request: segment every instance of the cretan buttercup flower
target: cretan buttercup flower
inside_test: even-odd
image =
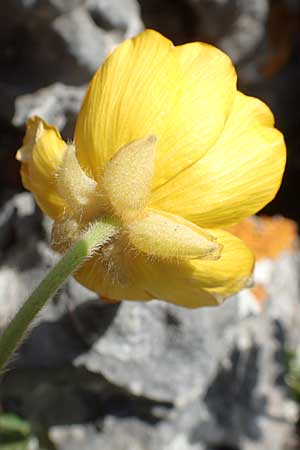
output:
[[[125,41],[109,56],[91,81],[78,118],[73,143],[65,143],[56,129],[37,117],[29,119],[23,145],[16,156],[22,163],[21,173],[24,186],[32,192],[42,210],[54,220],[52,246],[62,253],[78,239],[87,227],[101,217],[114,217],[121,227],[119,233],[83,264],[75,274],[77,280],[92,290],[111,299],[147,300],[157,298],[188,307],[216,305],[224,298],[246,286],[253,268],[253,256],[244,243],[223,229],[256,212],[273,199],[281,183],[286,154],[283,136],[274,127],[273,114],[261,100],[242,95],[236,88],[236,73],[228,56],[212,46],[197,42],[175,47],[170,41],[155,31],[147,30],[134,38]]]

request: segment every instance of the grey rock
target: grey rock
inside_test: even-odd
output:
[[[78,87],[67,86],[60,83],[55,83],[55,84],[39,90],[31,94],[20,95],[15,102],[15,112],[11,122],[16,126],[22,126],[29,117],[36,115],[41,117],[49,123],[60,129],[64,129],[66,135],[72,136],[72,127],[69,125],[74,123],[84,96],[86,90],[86,86]]]
[[[61,128],[66,127],[66,131],[72,133],[74,125],[74,114],[78,112],[81,95],[85,86],[112,48],[123,40],[141,31],[143,27],[137,2],[133,0],[120,1],[88,0],[47,0],[43,1],[31,0],[14,0],[3,5],[0,12],[2,44],[0,55],[3,68],[0,75],[1,108],[0,121],[11,124],[15,127],[24,126],[26,119],[41,101],[43,106],[37,109],[43,112]],[[27,114],[24,108],[29,107]]]
[[[235,311],[230,308],[220,311],[199,310],[195,311],[188,310],[154,300],[148,304],[127,302],[122,303],[118,309],[118,313],[107,331],[93,346],[88,352],[80,356],[74,361],[75,365],[82,366],[94,373],[101,372],[111,383],[120,385],[133,394],[160,401],[173,402],[178,405],[185,404],[198,397],[206,390],[208,381],[216,369],[217,357],[219,350],[220,331],[231,321]]]
[[[16,215],[15,206],[12,202],[5,202],[3,206],[0,210],[0,256],[2,252],[7,246],[8,246],[12,239],[12,224],[14,220]]]
[[[205,450],[201,444],[191,444],[184,434],[176,433],[173,429],[164,427],[164,430],[155,428],[137,421],[136,422],[126,419],[121,422],[112,417],[106,419],[101,427],[101,433],[94,427],[89,425],[85,426],[57,427],[53,427],[50,431],[50,437],[56,446],[65,450],[79,450],[86,448],[93,450],[105,449],[136,450]]]
[[[235,64],[240,63],[251,55],[262,41],[265,35],[265,27],[269,10],[269,4],[268,0],[254,0],[250,1],[244,0],[186,0],[186,2],[192,9],[197,18],[197,24],[194,31],[207,39],[204,39],[213,43],[222,49],[231,56]]]
[[[269,0],[184,0],[177,2],[166,0],[162,3],[158,0],[140,0],[142,14],[146,27],[152,27],[161,31],[173,40],[177,44],[192,41],[202,41],[211,43],[222,49],[230,55],[236,65],[251,57],[261,44],[266,34],[266,23],[268,18],[269,8]]]
[[[5,224],[3,235],[5,239],[5,250],[2,256],[2,264],[0,272],[1,300],[0,329],[3,328],[21,305],[23,301],[31,291],[36,282],[36,277],[32,277],[31,270],[37,277],[40,271],[42,277],[45,270],[53,261],[47,261],[42,268],[38,268],[39,256],[39,248],[46,246],[41,240],[42,235],[40,226],[41,218],[41,214],[37,209],[31,194],[25,192],[23,193],[14,195],[7,201],[2,209],[3,216],[9,210],[11,214],[10,219]],[[39,236],[39,243],[36,236]]]
[[[116,41],[106,32],[98,28],[87,10],[83,7],[78,7],[73,10],[56,18],[52,24],[52,27],[63,40],[71,56],[73,56],[82,68],[86,68],[87,72],[90,76],[93,74],[107,54],[109,50]]]
[[[87,0],[86,7],[92,16],[94,21],[99,24],[100,27],[110,30],[115,33],[119,30],[122,34],[119,38],[124,39],[134,36],[142,30],[143,26],[140,16],[140,8],[138,3],[134,0],[122,0],[121,5],[119,0]]]

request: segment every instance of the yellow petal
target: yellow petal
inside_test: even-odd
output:
[[[222,254],[219,260],[212,261],[196,260],[181,260],[173,261],[153,259],[141,253],[132,252],[124,244],[112,252],[108,247],[106,255],[96,254],[82,265],[74,276],[78,281],[90,289],[108,298],[118,300],[148,300],[156,298],[187,307],[213,306],[218,305],[223,298],[236,292],[246,286],[252,273],[254,260],[252,254],[242,241],[227,232],[213,229],[214,233],[223,246]]]
[[[86,262],[82,264],[74,276],[78,282],[82,284],[89,289],[100,294],[102,296],[114,300],[152,300],[151,295],[146,291],[139,273],[139,269],[141,261],[140,256],[133,254],[121,246],[119,249],[118,244],[114,249],[114,242],[100,252],[97,252],[90,258]]]
[[[106,162],[110,160],[121,147],[131,142],[153,134],[159,137],[165,121],[165,117],[174,106],[177,92],[181,79],[181,73],[172,43],[155,31],[147,30],[136,37],[124,42],[107,58],[102,67],[98,70],[90,84],[77,121],[75,133],[75,140],[79,161],[87,171],[91,171],[96,179],[100,179]]]
[[[130,216],[136,211],[142,210],[145,208],[150,192],[154,170],[156,137],[150,135],[149,137],[135,141],[121,148],[113,158],[106,164],[103,178],[104,188],[107,193],[115,212],[124,218]]]
[[[191,223],[173,215],[163,214],[153,211],[148,211],[143,218],[128,224],[126,228],[130,242],[139,250],[147,254],[163,258],[187,258],[216,259],[220,257],[221,247],[214,236],[205,232],[205,231]]]
[[[133,254],[127,251],[126,255],[122,255],[122,259],[123,267],[119,266],[119,272],[105,263],[99,254],[94,255],[84,263],[74,275],[77,281],[89,289],[100,294],[100,296],[112,300],[128,300],[143,301],[155,299],[162,299],[180,305],[193,308],[203,306],[216,306],[220,303],[217,297],[207,291],[200,289],[198,280],[194,280],[189,278],[191,271],[186,265],[177,264],[173,265],[162,263],[161,265],[149,260],[147,256],[140,254]],[[185,274],[177,279],[178,272],[184,267]]]
[[[273,199],[280,185],[286,161],[286,151],[283,137],[279,131],[273,128],[273,116],[267,106],[259,100],[238,93],[233,110],[229,117],[223,132],[217,142],[206,154],[201,160],[155,191],[151,195],[151,207],[180,215],[202,227],[227,226],[255,213]]]
[[[33,117],[28,120],[27,124],[26,133],[23,141],[23,145],[18,152],[16,157],[22,164],[21,173],[24,186],[33,193],[41,209],[48,215],[54,219],[62,215],[65,208],[65,204],[56,187],[56,175],[62,160],[66,144],[62,139],[57,129],[49,125],[38,117]]]
[[[195,260],[174,262],[162,261],[150,261],[145,258],[144,263],[139,265],[140,273],[147,290],[153,297],[162,299],[182,306],[189,307],[211,306],[216,305],[225,297],[237,292],[246,286],[252,273],[254,261],[253,255],[243,242],[229,233],[222,230],[213,229],[213,233],[217,236],[218,241],[223,245],[222,255],[219,259],[214,261],[202,260]]]
[[[222,131],[229,113],[231,111],[236,91],[236,73],[229,57],[217,48],[207,44],[196,42],[173,48],[179,61],[183,76],[177,102],[171,112],[166,118],[166,127],[158,143],[156,173],[154,185],[158,186],[163,184],[171,178],[201,158],[216,141]]]
[[[147,30],[135,38],[124,42],[106,61],[96,74],[91,83],[80,112],[76,127],[75,140],[80,163],[99,180],[105,163],[123,146],[133,141],[152,134],[158,137],[156,165],[154,185],[161,185],[201,157],[217,139],[224,125],[232,106],[236,89],[236,74],[229,58],[221,51],[207,44],[195,43],[177,47],[158,33],[151,30]]]

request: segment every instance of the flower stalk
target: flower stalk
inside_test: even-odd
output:
[[[44,306],[49,298],[54,295],[65,281],[69,275],[73,273],[80,265],[100,247],[109,241],[119,230],[118,225],[110,219],[105,218],[93,224],[83,235],[65,254],[55,266],[50,271],[21,307],[0,338],[0,371],[5,368],[10,359],[11,355],[15,352],[38,314]]]

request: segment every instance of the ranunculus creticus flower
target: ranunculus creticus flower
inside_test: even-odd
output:
[[[18,153],[24,186],[32,192],[42,210],[54,220],[52,244],[60,253],[69,247],[91,223],[104,216],[114,216],[121,225],[121,231],[81,266],[74,276],[80,283],[110,299],[147,300],[157,298],[188,307],[217,305],[221,299],[240,290],[247,284],[253,268],[253,256],[243,242],[223,229],[258,211],[273,198],[279,188],[285,164],[286,152],[283,137],[274,127],[273,114],[261,100],[242,95],[236,88],[236,73],[227,55],[210,45],[196,42],[176,47],[156,31],[148,30],[121,44],[107,59],[91,81],[78,118],[73,143],[65,143],[56,129],[37,117],[29,119],[23,146]]]

